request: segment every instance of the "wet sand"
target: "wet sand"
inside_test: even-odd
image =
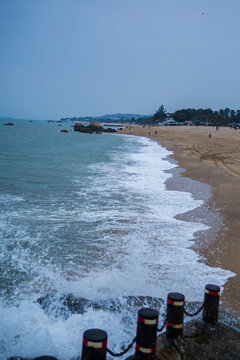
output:
[[[153,128],[136,126],[129,129],[124,129],[118,133],[145,136],[155,140],[174,153],[170,157],[178,162],[178,168],[173,170],[174,176],[167,184],[168,188],[192,192],[194,197],[204,199],[205,203],[202,207],[193,211],[179,216],[190,221],[197,218],[202,222],[211,226],[211,230],[196,234],[195,249],[200,255],[206,264],[233,271],[237,275],[229,279],[225,285],[221,298],[223,305],[234,316],[240,319],[240,130],[225,128],[216,129],[211,127],[193,127],[189,126],[173,127],[159,127]]]

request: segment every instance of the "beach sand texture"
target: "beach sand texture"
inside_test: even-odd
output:
[[[199,127],[191,126],[169,127],[147,127],[135,126],[130,128],[120,131],[118,133],[145,136],[157,141],[166,148],[174,152],[172,157],[177,160],[179,167],[185,169],[182,175],[198,181],[206,183],[211,186],[212,197],[208,200],[204,206],[214,211],[218,210],[223,220],[221,228],[209,242],[204,242],[198,241],[197,251],[203,258],[205,263],[211,266],[216,266],[233,271],[236,275],[228,280],[224,287],[223,293],[221,297],[224,307],[231,311],[232,315],[238,318],[240,317],[240,130],[220,127],[218,131],[215,127]]]

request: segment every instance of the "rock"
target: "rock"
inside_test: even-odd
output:
[[[55,293],[51,293],[47,295],[39,298],[37,301],[47,313],[52,311],[53,307],[56,313],[64,315],[67,318],[73,313],[83,314],[89,308],[96,310],[102,310],[114,312],[120,312],[123,305],[127,311],[133,311],[133,309],[137,313],[138,309],[144,306],[156,308],[161,308],[164,304],[163,300],[159,298],[155,298],[148,296],[125,296],[121,297],[121,302],[117,299],[111,299],[98,301],[94,301],[79,297],[75,297],[74,295],[70,294],[66,294],[59,297]]]
[[[100,123],[96,121],[94,122],[90,122],[89,127],[91,129],[94,131],[102,131],[105,129],[99,124]]]
[[[6,123],[3,125],[12,126],[15,124],[11,122],[7,122],[9,123]]]
[[[81,122],[76,122],[74,125],[74,131],[83,131],[81,130],[85,127],[84,126]]]
[[[104,132],[107,133],[113,133],[117,132],[116,129],[111,128],[108,128],[104,129]]]
[[[61,133],[68,133],[69,131],[65,129],[60,130]]]
[[[97,122],[89,122],[91,123],[87,126],[84,126],[82,123],[78,122],[74,124],[74,131],[84,132],[85,133],[89,133],[91,134],[95,132],[99,132],[98,133],[103,131],[103,127]]]
[[[94,133],[94,130],[90,129],[89,126],[85,126],[87,127],[83,127],[78,131],[85,133],[90,133],[90,134]]]

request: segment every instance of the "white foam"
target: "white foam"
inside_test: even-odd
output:
[[[126,311],[125,313],[114,313],[101,310],[97,311],[90,308],[86,314],[75,314],[66,319],[59,318],[57,319],[46,316],[40,306],[24,300],[18,307],[6,307],[0,306],[0,313],[3,326],[0,330],[0,359],[4,360],[8,357],[16,355],[24,357],[35,357],[45,354],[57,357],[59,359],[65,360],[81,355],[82,341],[82,335],[85,330],[94,326],[106,330],[109,336],[108,346],[114,351],[121,351],[121,346],[127,344],[136,328],[136,317],[133,319],[131,314]],[[127,329],[124,321],[124,316],[130,320]]]

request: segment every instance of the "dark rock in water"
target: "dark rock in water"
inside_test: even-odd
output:
[[[84,125],[80,122],[76,122],[74,126],[74,131],[81,131],[82,129],[83,127],[84,129]]]
[[[68,133],[69,131],[65,129],[60,130],[61,133]]]
[[[95,132],[93,130],[88,127],[90,126],[85,126],[87,127],[84,127],[77,131],[79,131],[85,133],[90,133],[91,134]]]
[[[13,126],[15,124],[11,122],[7,122],[9,123],[6,123],[3,125],[8,126]]]
[[[66,318],[73,313],[82,314],[86,312],[85,307],[85,306],[89,307],[89,300],[82,298],[77,298],[71,295],[71,294],[58,297],[54,294],[50,294],[45,296],[38,299],[37,301],[47,313],[55,314],[57,316],[62,315],[66,317]]]
[[[63,300],[63,304],[73,313],[83,314],[85,311],[86,313],[85,306],[89,305],[89,301],[87,299],[81,298],[75,298],[75,297],[71,295],[67,295]]]
[[[74,313],[81,314],[85,313],[89,308],[96,310],[100,310],[113,312],[117,312],[121,311],[123,307],[127,310],[133,312],[137,312],[138,309],[142,307],[151,307],[159,309],[163,306],[164,302],[161,298],[155,298],[148,296],[124,296],[119,299],[110,299],[99,301],[93,301],[83,298],[77,298],[71,294],[63,295],[59,297],[55,294],[49,294],[45,296],[38,299],[37,301],[47,313],[59,315],[67,317]]]
[[[74,124],[74,131],[84,132],[85,133],[89,133],[91,134],[95,132],[99,132],[98,133],[103,131],[103,127],[97,122],[89,122],[91,123],[87,126],[84,126],[82,123],[78,122]]]
[[[108,128],[104,129],[104,132],[107,133],[113,133],[117,132],[117,130],[112,128]]]
[[[104,128],[99,124],[100,123],[96,121],[94,122],[90,122],[89,127],[91,129],[94,131],[103,131]]]

